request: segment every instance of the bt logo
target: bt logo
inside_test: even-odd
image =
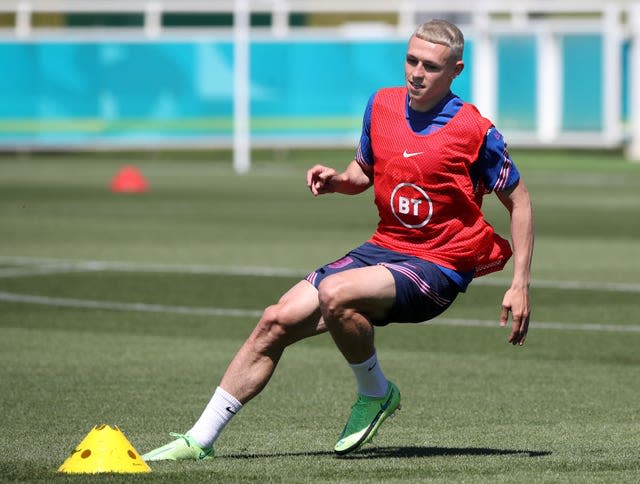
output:
[[[396,186],[392,192],[390,201],[393,214],[401,224],[408,228],[420,228],[426,225],[430,220],[433,214],[433,205],[431,200],[427,193],[420,187],[411,183],[401,183]]]

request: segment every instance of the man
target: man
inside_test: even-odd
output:
[[[509,243],[495,234],[480,210],[482,196],[493,190],[510,213],[514,261],[512,284],[503,297],[500,325],[505,326],[511,311],[512,327],[508,342],[523,346],[528,329],[530,310],[528,290],[533,243],[533,216],[528,192],[509,156],[500,133],[476,109],[451,93],[451,83],[464,67],[462,55],[464,40],[457,26],[437,19],[421,25],[409,40],[405,63],[406,87],[379,90],[371,98],[365,112],[362,135],[355,158],[342,173],[318,164],[307,172],[307,183],[314,196],[327,193],[358,194],[373,185],[380,222],[371,239],[339,260],[311,273],[265,310],[256,327],[231,362],[206,409],[192,428],[185,434],[143,456],[146,461],[206,459],[213,456],[213,444],[230,419],[266,386],[286,346],[307,337],[328,331],[355,374],[358,396],[349,418],[333,450],[339,454],[349,453],[371,440],[384,420],[400,406],[400,391],[386,378],[378,362],[374,342],[374,326],[397,322],[421,322],[441,314],[476,276],[501,269],[512,254]]]

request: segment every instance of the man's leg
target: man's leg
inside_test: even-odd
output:
[[[326,331],[326,327],[321,319],[318,304],[318,291],[307,281],[301,281],[284,294],[277,304],[267,307],[256,327],[231,362],[221,380],[220,386],[237,398],[241,403],[245,404],[260,392],[268,382],[285,348],[294,342]]]
[[[374,331],[371,321],[385,318],[393,306],[395,299],[395,279],[388,269],[380,265],[350,270],[331,275],[322,281],[319,287],[319,298],[322,317],[335,342],[354,372],[358,386],[358,399],[352,409],[351,415],[334,449],[339,454],[348,453],[371,441],[383,421],[400,406],[400,394],[396,386],[385,379],[376,356],[374,342]]]
[[[213,445],[222,430],[242,406],[258,394],[265,387],[272,375],[285,348],[298,340],[324,332],[326,328],[320,316],[317,289],[306,281],[301,281],[282,296],[278,303],[266,308],[255,329],[232,360],[209,403],[193,427],[184,435],[177,435],[177,439],[144,455],[144,460],[190,460],[210,457],[213,452]]]

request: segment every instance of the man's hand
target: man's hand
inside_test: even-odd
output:
[[[314,196],[320,195],[322,194],[335,192],[336,188],[334,183],[334,179],[338,174],[335,169],[320,165],[315,165],[307,171],[307,185]]]
[[[508,341],[514,345],[523,346],[525,341],[528,329],[530,316],[530,305],[528,288],[510,288],[505,294],[503,299],[500,320],[500,326],[504,328],[507,324],[510,311],[512,318],[512,328]]]

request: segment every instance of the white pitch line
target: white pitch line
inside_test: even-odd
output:
[[[86,300],[71,298],[57,298],[45,296],[18,294],[7,292],[0,292],[0,301],[50,306],[137,312],[166,313],[205,316],[213,316],[259,318],[263,311],[243,309],[179,306],[139,303],[125,303],[121,302]],[[626,333],[640,333],[640,325],[623,325],[587,323],[536,322],[531,325],[537,329],[576,331],[607,332]],[[497,321],[462,319],[438,318],[422,324],[445,326],[493,328],[499,327]]]
[[[640,284],[628,283],[601,282],[591,281],[572,281],[544,280],[536,279],[531,282],[531,287],[538,288],[568,290],[585,290],[615,292],[628,292],[635,293],[640,292]],[[473,280],[472,285],[496,286],[507,287],[511,282],[505,279],[489,278],[479,278]]]
[[[22,275],[19,270],[24,270],[24,275],[31,275],[29,271],[36,271],[41,268],[48,273],[57,273],[84,271],[146,272],[224,275],[258,276],[269,277],[303,277],[307,274],[302,271],[284,268],[248,266],[219,266],[197,265],[177,265],[142,263],[94,261],[83,261],[30,258],[24,257],[7,257],[0,256],[0,263],[20,264],[27,267],[0,269],[0,277],[13,277]]]
[[[293,269],[273,267],[239,266],[179,265],[121,262],[89,261],[24,257],[0,256],[0,263],[11,264],[21,266],[0,269],[0,278],[6,278],[35,275],[74,272],[98,272],[102,271],[176,273],[218,275],[231,275],[265,277],[304,277],[306,272]],[[640,293],[640,283],[620,283],[597,281],[573,281],[539,280],[532,280],[531,287],[564,290],[589,290],[596,291]],[[501,278],[478,278],[473,281],[472,285],[507,287],[511,281]]]
[[[0,269],[0,278],[9,278],[24,277],[42,275],[48,275],[65,273],[76,272],[86,272],[86,269],[77,269],[66,267],[62,269],[58,266],[37,266],[33,267],[16,267]]]
[[[540,329],[570,331],[576,330],[581,331],[607,332],[640,333],[640,325],[633,324],[631,325],[605,324],[597,323],[577,323],[555,322],[541,322],[535,321],[531,323],[531,328]],[[422,324],[433,324],[447,326],[493,328],[498,327],[498,321],[465,319],[438,318]]]
[[[261,317],[262,311],[252,310],[198,307],[162,305],[141,303],[125,303],[121,302],[89,300],[70,298],[60,298],[44,296],[18,294],[6,292],[0,292],[0,301],[62,307],[94,309],[102,309],[122,311],[183,314],[209,316],[246,317]]]

